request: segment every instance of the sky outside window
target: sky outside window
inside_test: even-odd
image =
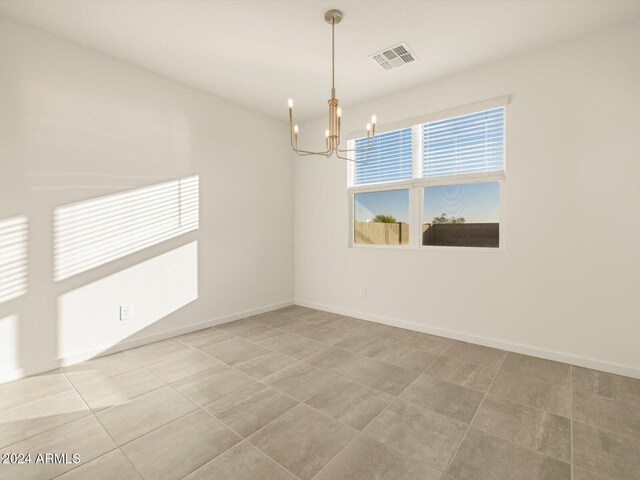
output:
[[[395,190],[376,192],[359,193],[355,195],[355,220],[358,222],[364,222],[372,220],[376,215],[390,215],[394,217],[397,222],[403,222],[408,223],[409,209],[409,190]]]

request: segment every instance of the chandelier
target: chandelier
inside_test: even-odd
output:
[[[300,156],[317,155],[329,158],[334,154],[341,159],[356,162],[364,162],[368,161],[371,148],[375,137],[376,121],[376,115],[371,116],[371,122],[366,124],[367,134],[367,140],[364,147],[351,149],[339,147],[341,142],[340,135],[342,111],[335,93],[335,25],[339,23],[342,19],[342,12],[335,9],[327,11],[324,16],[325,21],[332,26],[332,80],[331,97],[328,101],[329,112],[328,127],[325,132],[325,150],[317,152],[308,151],[298,148],[298,139],[300,130],[298,125],[293,123],[293,101],[290,97],[288,101],[289,113],[289,123],[292,149]],[[361,158],[361,160],[356,160],[356,155]]]

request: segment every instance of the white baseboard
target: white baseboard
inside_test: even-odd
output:
[[[143,337],[125,340],[114,345],[84,351],[55,360],[43,363],[29,369],[21,368],[0,374],[0,384],[19,379],[24,377],[41,373],[63,366],[68,366],[85,361],[89,359],[133,348],[188,333],[217,325],[283,308],[294,304],[294,300],[290,300],[224,316],[170,330],[168,330]]]
[[[294,304],[302,306],[383,324],[434,335],[509,351],[538,357],[582,367],[640,379],[640,368],[572,354],[554,351],[534,346],[519,344],[442,328],[400,320],[388,317],[327,306],[304,300],[296,299]]]

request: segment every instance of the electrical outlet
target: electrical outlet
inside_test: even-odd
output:
[[[133,307],[130,305],[122,305],[124,306],[120,306],[120,321],[124,321],[131,320],[133,317]]]
[[[366,298],[367,294],[367,287],[361,287],[360,290],[360,294],[361,298]]]

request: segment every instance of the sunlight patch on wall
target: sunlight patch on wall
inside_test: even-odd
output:
[[[20,296],[26,293],[27,289],[28,271],[28,219],[24,216],[19,216],[6,219],[0,221],[0,304]]]
[[[0,382],[12,380],[15,376],[18,365],[18,336],[17,332],[18,324],[18,316],[14,314],[6,317],[0,318]]]
[[[161,242],[199,228],[199,176],[192,176],[60,207],[54,211],[54,280],[58,281],[86,271]]]
[[[148,327],[198,298],[198,245],[196,241],[162,254],[64,294],[58,298],[58,358],[87,355],[81,359],[94,357],[97,350],[102,351]],[[119,318],[119,308],[123,305],[130,305],[134,311],[131,320],[122,321]]]

